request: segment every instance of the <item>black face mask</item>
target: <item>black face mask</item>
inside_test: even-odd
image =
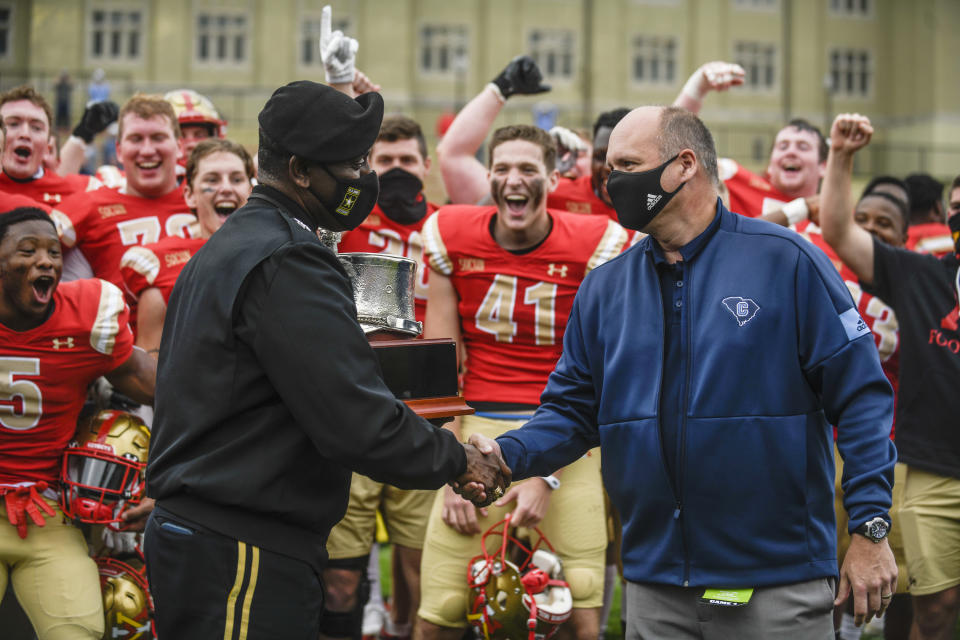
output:
[[[413,224],[423,219],[427,212],[427,202],[422,193],[423,185],[422,181],[411,173],[396,166],[379,177],[380,190],[377,203],[387,217],[398,224],[407,225]]]
[[[959,259],[960,257],[960,213],[952,215],[948,220],[948,223],[955,246],[955,253]]]
[[[346,231],[355,229],[365,220],[377,202],[379,190],[379,182],[376,172],[372,171],[358,179],[352,180],[345,180],[337,178],[324,165],[323,169],[336,181],[336,190],[333,197],[328,201],[320,199],[321,203],[328,212],[331,224],[328,228],[334,231]]]
[[[682,183],[675,191],[668,193],[661,186],[661,178],[667,166],[678,158],[679,153],[656,168],[647,171],[634,173],[612,170],[607,180],[607,190],[619,219],[620,224],[627,229],[642,231],[663,209],[672,198],[687,183]]]

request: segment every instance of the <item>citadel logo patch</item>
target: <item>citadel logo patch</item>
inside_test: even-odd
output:
[[[752,319],[760,308],[758,304],[751,299],[746,299],[739,296],[731,296],[722,299],[722,303],[737,321],[739,326],[742,326]]]

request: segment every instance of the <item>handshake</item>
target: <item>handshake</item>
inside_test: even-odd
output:
[[[474,433],[463,446],[467,457],[467,468],[465,473],[450,483],[455,492],[474,503],[478,507],[485,507],[503,496],[505,489],[511,483],[512,472],[503,460],[499,446],[494,440]]]

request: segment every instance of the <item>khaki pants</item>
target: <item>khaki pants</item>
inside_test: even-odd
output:
[[[58,508],[58,516],[47,518],[43,528],[29,523],[27,539],[20,539],[15,527],[9,523],[5,507],[0,499],[0,599],[9,581],[24,611],[29,618],[40,640],[68,640],[88,638],[100,639],[104,631],[104,617],[98,573],[95,562],[88,556],[88,548],[80,530],[65,521]]]

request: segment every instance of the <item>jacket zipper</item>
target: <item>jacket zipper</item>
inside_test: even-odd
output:
[[[691,371],[689,359],[690,349],[690,332],[691,320],[689,305],[684,304],[681,310],[681,355],[684,366],[684,387],[682,393],[683,400],[680,418],[681,418],[679,444],[680,449],[677,464],[677,479],[678,515],[683,493],[683,471],[685,464],[687,416]],[[688,551],[688,543],[684,521],[680,519],[679,523],[684,554],[684,572],[683,583],[685,587],[689,586],[690,565]],[[686,264],[683,270],[683,275],[685,294],[684,299],[688,301],[693,298],[690,287],[691,266]],[[687,317],[684,323],[683,317]]]
[[[675,506],[672,519],[679,521],[681,536],[681,543],[684,559],[684,570],[683,587],[689,586],[689,563],[687,557],[687,546],[683,526],[683,522],[680,518],[682,514],[682,504],[679,491],[679,468],[682,461],[678,459],[676,477],[672,477],[666,470],[665,445],[662,430],[662,400],[663,382],[662,375],[664,363],[665,352],[662,348],[660,365],[661,373],[660,387],[658,395],[657,426],[661,460],[662,465],[673,495]],[[666,345],[666,325],[667,319],[664,314],[662,302],[660,306],[662,345]],[[659,275],[656,276],[655,281],[662,301],[663,293]],[[685,426],[685,417],[682,417],[683,422],[681,432],[681,441],[683,438],[683,430]],[[654,273],[657,273],[656,265],[651,254],[649,258],[654,264]],[[684,401],[684,413],[686,405],[686,395]]]

